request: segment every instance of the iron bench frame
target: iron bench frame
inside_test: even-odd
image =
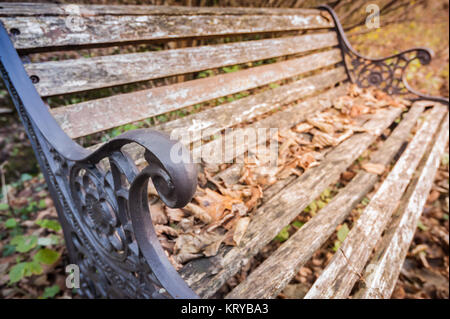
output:
[[[150,129],[142,129],[127,132],[111,140],[95,151],[85,149],[68,137],[51,115],[26,72],[5,28],[0,24],[0,68],[1,74],[29,138],[55,204],[62,227],[71,262],[80,266],[81,286],[79,292],[81,296],[93,298],[100,296],[147,298],[200,298],[197,294],[188,286],[170,263],[158,240],[150,217],[147,196],[147,185],[150,177],[162,200],[170,207],[184,207],[191,199],[197,187],[197,169],[194,163],[173,163],[170,159],[170,149],[177,141],[172,140],[166,135]],[[425,48],[413,48],[385,58],[373,59],[362,56],[352,48],[334,11],[328,6],[318,7],[329,12],[334,20],[345,69],[349,80],[361,87],[376,86],[388,94],[412,96],[412,100],[428,100],[449,104],[449,99],[425,95],[411,88],[405,79],[405,71],[410,63],[417,59],[425,65],[431,62],[432,52]],[[113,217],[108,224],[94,222],[112,212],[121,222],[117,230],[125,241],[115,243],[125,252],[121,254],[104,251],[104,231],[110,227],[117,227],[117,221]],[[127,154],[121,151],[123,145],[135,142],[145,148],[145,156],[148,166],[140,172]],[[111,168],[107,171],[98,164],[106,158]],[[86,215],[86,206],[95,213]]]

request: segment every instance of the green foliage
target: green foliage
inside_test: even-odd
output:
[[[286,241],[289,237],[289,230],[291,226],[289,225],[285,227],[284,227],[274,239],[277,241],[282,242]]]
[[[297,220],[293,222],[292,225],[298,228],[300,228],[305,224]]]
[[[444,166],[448,166],[449,164],[449,153],[447,152],[445,152],[442,157],[441,162],[442,165]]]
[[[40,226],[44,228],[52,230],[57,231],[61,230],[61,226],[58,221],[54,220],[44,219],[40,220],[37,220],[35,223]]]
[[[43,294],[40,299],[46,299],[55,297],[60,291],[60,290],[59,286],[55,285],[48,287],[46,287]]]
[[[18,223],[17,222],[14,218],[10,218],[5,221],[5,227],[11,229],[17,227]]]
[[[238,65],[233,65],[235,66],[227,67],[223,67],[222,70],[226,73],[230,73],[235,72],[239,70],[240,70],[240,66]]]
[[[10,244],[7,244],[3,246],[2,255],[4,257],[10,256],[11,255],[16,251],[15,246]]]
[[[419,220],[417,226],[420,230],[424,231],[428,231],[429,228],[426,226],[420,221]]]
[[[344,241],[348,234],[350,230],[347,224],[345,222],[339,229],[337,233],[337,239],[334,244],[333,250],[336,252],[340,247]]]
[[[9,205],[5,203],[0,203],[0,211],[5,211],[9,209]]]
[[[46,248],[42,248],[44,249],[41,249],[34,255],[33,260],[40,263],[48,265],[52,265],[54,263],[59,259],[60,255],[60,253],[54,250]]]
[[[9,284],[11,284],[20,281],[22,278],[27,277],[34,275],[38,275],[42,273],[43,271],[42,267],[39,263],[35,261],[30,261],[32,262],[21,262],[17,264],[10,269],[9,276],[9,280],[10,278]]]
[[[15,250],[19,252],[24,253],[29,251],[35,247],[37,246],[37,240],[38,240],[37,236],[32,235],[28,236],[18,235],[18,236],[13,237],[10,242],[10,246],[11,245],[15,246]]]
[[[40,246],[48,246],[55,245],[59,244],[60,240],[59,236],[53,234],[48,237],[39,237],[38,240],[37,244]]]

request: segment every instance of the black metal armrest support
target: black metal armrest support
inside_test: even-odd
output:
[[[403,51],[397,54],[382,58],[374,59],[368,58],[361,55],[353,49],[346,36],[342,26],[336,14],[331,7],[327,5],[323,5],[318,8],[324,10],[330,13],[334,21],[345,67],[347,74],[351,82],[356,84],[360,87],[365,87],[374,86],[391,95],[401,95],[412,100],[429,100],[449,104],[449,99],[444,97],[430,96],[419,92],[410,87],[406,79],[406,71],[409,64],[414,60],[418,59],[422,65],[426,65],[430,63],[433,55],[432,50],[425,48],[414,48]]]
[[[182,207],[190,201],[197,187],[197,169],[192,160],[175,162],[171,158],[171,149],[177,143],[166,135],[152,130],[138,130],[127,132],[105,144],[95,151],[86,150],[67,136],[54,119],[32,84],[4,27],[0,23],[0,71],[28,135],[58,212],[71,262],[79,266],[81,287],[78,291],[83,296],[92,298],[107,297],[162,298],[198,298],[171,265],[158,240],[149,214],[147,187],[150,177],[162,200],[170,207]],[[136,143],[145,148],[145,156],[148,166],[139,172],[133,161],[121,148],[127,143]]]

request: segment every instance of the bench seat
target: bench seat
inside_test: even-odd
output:
[[[29,136],[58,211],[71,261],[80,266],[82,283],[79,293],[84,297],[185,298],[211,298],[282,230],[329,187],[377,141],[377,150],[370,153],[370,163],[385,166],[389,171],[383,181],[380,175],[361,169],[322,209],[295,232],[228,294],[225,298],[275,298],[334,233],[361,200],[375,188],[373,196],[328,264],[307,293],[305,298],[390,298],[448,138],[448,99],[424,95],[410,88],[403,78],[409,62],[418,59],[424,65],[431,60],[431,52],[424,48],[411,49],[383,59],[369,59],[359,55],[350,45],[334,12],[326,5],[318,9],[206,8],[151,6],[79,6],[55,4],[2,3],[0,10],[1,73]],[[223,146],[237,138],[237,132],[227,130],[288,129],[333,106],[355,84],[364,88],[375,86],[386,93],[412,100],[405,110],[393,104],[356,119],[363,129],[336,146],[326,148],[319,163],[298,176],[294,174],[262,189],[264,195],[256,208],[250,212],[250,222],[238,246],[220,246],[217,255],[191,260],[176,272],[159,241],[148,210],[147,183],[151,179],[162,201],[169,207],[183,207],[190,202],[197,189],[197,172],[225,162],[231,164],[210,178],[215,184],[239,185],[243,156],[265,146],[274,136],[268,135],[236,145],[232,153],[220,152]],[[170,150],[185,133],[190,136],[180,144],[198,164],[172,161]],[[89,144],[101,136],[102,143]]]

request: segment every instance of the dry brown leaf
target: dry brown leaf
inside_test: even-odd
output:
[[[370,173],[381,175],[383,174],[386,168],[383,164],[372,163],[368,162],[369,163],[363,163],[361,166],[364,170]]]
[[[325,120],[315,117],[313,118],[307,118],[307,122],[320,130],[326,133],[332,134],[335,130],[333,125],[329,123],[328,124]]]
[[[225,196],[213,191],[208,188],[204,189],[205,194],[200,196],[200,195],[195,197],[195,200],[199,203],[200,207],[204,209],[211,218],[212,221],[218,221],[222,216],[226,210],[231,211],[233,204],[241,202],[241,200],[232,198],[228,196]]]
[[[183,211],[183,210],[176,208],[170,208],[166,206],[165,208],[167,216],[169,217],[170,221],[175,222],[179,222],[184,218],[185,214]]]
[[[212,221],[212,217],[201,207],[192,203],[188,203],[184,208],[195,217],[203,222],[207,224],[211,222]]]
[[[166,214],[165,213],[164,209],[164,205],[162,202],[158,201],[157,202],[149,206],[152,222],[155,224],[166,224],[168,223],[168,219]]]
[[[237,221],[235,229],[233,236],[233,241],[235,242],[236,246],[239,246],[239,244],[246,231],[248,226],[250,222],[250,218],[248,217],[244,217],[242,218],[241,218]]]
[[[263,197],[263,193],[262,188],[258,185],[257,185],[251,188],[251,195],[250,199],[246,202],[245,203],[248,209],[248,211],[250,211],[255,207],[257,206],[259,199]]]
[[[166,225],[162,225],[158,224],[159,225],[155,225],[155,230],[158,236],[162,234],[166,234],[173,237],[177,237],[178,235],[178,231],[175,229],[171,227]]]
[[[311,164],[315,162],[316,160],[314,156],[311,152],[300,155],[300,156],[297,157],[297,165],[306,170],[307,168],[311,166]]]
[[[333,146],[337,144],[337,142],[335,138],[329,134],[318,131],[314,133],[314,136],[312,142],[315,146],[319,148],[323,148],[329,146]]]
[[[310,124],[305,122],[303,122],[294,127],[294,131],[300,133],[302,133],[308,131],[314,127]]]

